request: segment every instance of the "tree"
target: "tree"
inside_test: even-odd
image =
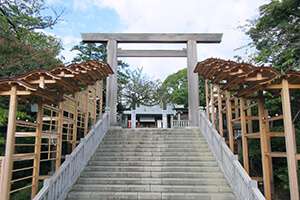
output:
[[[45,34],[41,30],[48,28],[52,28],[59,20],[62,14],[61,11],[58,15],[54,10],[54,16],[46,16],[42,15],[41,12],[49,9],[44,6],[44,0],[2,0],[0,10],[0,69],[1,67],[0,76],[9,76],[23,73],[36,68],[51,68],[60,63],[60,60],[56,58],[62,48],[60,41],[53,37]]]
[[[105,62],[107,61],[107,57],[106,44],[102,44],[102,43],[98,44],[94,43],[88,43],[80,42],[80,44],[74,46],[71,50],[72,51],[76,51],[77,53],[76,57],[72,60],[73,63],[91,60],[101,61]],[[123,62],[119,60],[118,63],[117,73],[118,83],[118,111],[121,112],[124,110],[124,106],[123,106],[121,101],[122,97],[121,98],[122,91],[124,87],[128,82],[128,74],[127,70],[129,66],[128,64]],[[104,91],[106,94],[106,87],[104,87]]]
[[[74,58],[72,62],[79,62],[91,60],[103,61],[106,62],[107,57],[106,46],[105,44],[87,43],[80,42],[80,44],[74,46],[71,50],[72,51],[76,51],[78,52],[76,57]]]
[[[251,21],[249,30],[246,32],[252,40],[251,46],[256,48],[256,52],[254,56],[256,62],[265,63],[271,63],[275,67],[283,72],[291,69],[296,70],[300,70],[300,0],[272,0],[271,2],[260,7],[260,14],[258,18]]]
[[[151,106],[159,103],[159,101],[157,91],[159,90],[161,83],[159,80],[153,80],[149,79],[143,72],[141,67],[137,69],[133,70],[127,70],[128,81],[124,87],[121,92],[122,97],[122,101],[125,105],[130,107],[131,108],[135,110],[136,106],[142,105]]]
[[[187,68],[184,68],[175,73],[168,76],[163,82],[162,87],[165,92],[165,97],[166,101],[176,104],[179,104],[184,105],[187,109],[188,105],[188,83],[187,72]],[[201,91],[204,91],[204,82],[200,77],[199,79],[199,95],[200,105],[205,105],[205,93]]]
[[[290,70],[300,70],[300,0],[271,0],[271,2],[260,7],[260,13],[257,19],[251,20],[246,34],[253,40],[250,44],[250,48],[255,48],[255,53],[251,56],[255,62],[260,64],[269,63],[275,68],[281,71],[282,74]],[[286,163],[286,159],[273,159],[274,180],[279,184],[275,185],[281,190],[275,190],[275,193],[280,196],[278,199],[288,199],[288,190],[289,184]],[[298,145],[300,142],[299,134],[300,132],[300,122],[298,118],[300,109],[299,91],[294,91],[294,98],[291,99],[292,108],[292,114],[294,118],[297,143]],[[266,107],[268,110],[270,115],[274,115],[281,110],[281,99],[270,94],[266,94]],[[280,138],[272,139],[272,151],[284,151],[284,141]],[[252,156],[254,162],[260,163],[260,160],[257,154]],[[254,145],[250,144],[248,149],[257,149]],[[272,130],[275,131],[282,131],[283,127],[276,127],[280,130]],[[299,151],[299,146],[297,146]]]

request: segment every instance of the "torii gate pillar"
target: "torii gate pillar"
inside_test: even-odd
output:
[[[194,40],[188,40],[187,43],[187,66],[188,86],[188,105],[190,126],[198,126],[198,121],[199,121],[198,117],[199,101],[199,97],[198,76],[195,72],[194,74],[194,69],[197,63],[197,42]]]

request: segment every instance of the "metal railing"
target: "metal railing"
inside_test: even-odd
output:
[[[213,127],[211,123],[207,118],[206,114],[201,109],[199,112],[200,117],[199,118],[199,124],[200,130],[203,135],[206,139],[210,148],[214,155],[217,161],[219,166],[224,174],[224,175],[238,200],[265,200],[265,198],[259,190],[257,185],[257,181],[251,179],[240,163],[235,155],[234,155],[226,144],[224,138],[219,135],[217,131]]]
[[[73,185],[79,177],[81,173],[96,150],[98,146],[107,132],[109,128],[110,121],[109,120],[109,114],[105,113],[102,117],[102,119],[98,121],[85,138],[81,139],[80,143],[74,150],[70,155],[66,156],[66,159],[61,166],[57,172],[50,178],[46,180],[43,187],[33,200],[62,200],[66,198],[68,193]]]
[[[189,120],[173,120],[172,128],[179,128],[188,127],[189,125]]]

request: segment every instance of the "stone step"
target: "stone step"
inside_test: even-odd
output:
[[[209,160],[213,161],[215,160],[213,156],[212,155],[194,156],[180,156],[182,157],[174,156],[164,156],[160,157],[150,156],[113,156],[115,157],[109,156],[97,156],[97,155],[93,157],[92,160],[105,161],[194,161]]]
[[[212,155],[212,154],[209,150],[205,149],[204,150],[203,152],[137,152],[133,151],[129,152],[108,152],[106,151],[98,152],[94,155],[99,156],[199,156],[208,155]]]
[[[156,192],[78,192],[72,191],[68,196],[68,200],[79,200],[77,199],[86,200],[113,200],[111,199],[118,200],[171,200],[234,200],[235,198],[232,194],[228,193],[168,193],[162,192],[164,193]]]
[[[178,140],[180,141],[175,140],[171,141],[161,140],[103,140],[101,143],[101,145],[106,144],[138,144],[142,145],[153,144],[171,144],[169,145],[175,144],[173,145],[180,144],[203,144],[203,145],[208,143],[205,141],[201,141],[194,139],[190,139],[192,140]]]
[[[136,147],[131,147],[125,148],[127,147],[124,147],[120,148],[100,148],[95,152],[202,152],[200,148],[189,147],[179,148],[170,148],[166,147],[158,148],[146,148],[148,147],[142,148],[144,147],[140,147],[134,148]]]
[[[170,199],[175,200],[199,199],[208,200],[231,200],[235,199],[231,190],[217,164],[210,150],[206,141],[200,133],[199,129],[122,129],[118,128],[109,131],[104,138],[100,145],[68,195],[68,200],[120,199],[141,200],[151,199],[164,200]]]
[[[230,193],[231,191],[229,187],[227,186],[221,186],[201,185],[197,186],[191,185],[123,185],[115,184],[111,185],[105,184],[104,185],[98,184],[88,184],[90,185],[82,184],[76,184],[72,189],[72,191],[89,191],[94,192],[92,191],[101,192],[163,192],[184,193],[208,193],[221,192],[226,193],[226,192]]]
[[[105,144],[105,143],[99,146],[100,149],[107,148],[191,148],[204,149],[208,149],[203,147],[207,146],[206,145],[205,143],[205,146],[201,144],[197,143],[193,144],[157,144]]]
[[[183,161],[100,161],[92,160],[89,162],[89,166],[93,165],[102,166],[217,166],[217,163],[214,161],[187,161],[189,162]]]
[[[227,182],[222,178],[201,179],[193,178],[194,179],[189,179],[179,178],[181,179],[175,178],[93,178],[95,177],[87,178],[82,177],[76,182],[79,184],[120,184],[129,185],[131,184],[136,185],[140,184],[163,185],[227,185]]]
[[[91,165],[93,166],[87,166],[85,169],[85,171],[105,171],[110,172],[108,171],[115,172],[147,172],[151,171],[156,172],[219,172],[219,168],[217,167],[200,167],[196,166],[188,167],[179,167],[175,166],[169,167],[162,166],[164,167],[158,166],[151,166],[147,167],[143,166],[97,166]]]
[[[222,178],[224,175],[220,172],[108,172],[94,171],[92,172],[88,171],[84,171],[81,176],[87,178],[92,177],[96,177],[111,178],[109,177],[116,178]]]

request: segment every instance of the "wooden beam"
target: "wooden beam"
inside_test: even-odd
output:
[[[295,133],[294,131],[291,112],[290,97],[288,83],[288,81],[284,79],[282,81],[282,86],[281,99],[282,101],[283,119],[284,124],[285,140],[287,156],[288,170],[289,177],[290,195],[291,200],[299,200],[298,180],[297,175],[297,170],[298,168],[296,156],[297,152],[296,147]]]
[[[234,153],[234,139],[232,123],[232,110],[231,105],[230,94],[227,90],[226,92],[226,107],[227,113],[226,111],[227,119],[227,129],[229,140],[229,146],[232,152]]]
[[[247,131],[247,122],[245,118],[245,108],[244,110],[245,104],[245,100],[244,98],[240,98],[240,112],[241,124],[242,142],[242,146],[243,160],[243,164],[244,168],[249,175],[249,160],[248,143],[248,138],[246,137]]]
[[[40,165],[41,147],[41,138],[43,126],[43,106],[41,102],[38,103],[37,120],[37,124],[35,136],[35,147],[34,152],[35,156],[34,159],[33,170],[32,185],[31,198],[33,199],[35,195],[36,195],[38,191],[38,187],[40,171]]]
[[[128,50],[118,49],[117,52],[117,57],[187,57],[187,51],[186,49],[178,50]]]
[[[193,40],[199,43],[220,43],[222,38],[222,33],[82,33],[81,35],[83,42],[101,42],[99,43],[107,42],[110,40],[115,40],[120,43],[185,43],[189,40]]]
[[[264,190],[264,194],[267,200],[271,200],[272,199],[271,190],[271,175],[272,177],[271,171],[272,169],[270,163],[272,162],[272,158],[268,156],[270,152],[269,148],[270,144],[269,138],[267,135],[268,130],[267,129],[266,115],[264,105],[264,101],[263,97],[259,97],[258,102],[258,111],[259,115],[260,139],[261,148],[262,166],[263,170]]]
[[[16,122],[17,102],[17,88],[15,85],[11,87],[10,96],[9,109],[8,118],[7,131],[7,135],[5,151],[5,156],[3,170],[1,173],[3,174],[1,186],[1,197],[6,200],[10,200],[11,181],[12,177],[13,161],[15,138]]]

